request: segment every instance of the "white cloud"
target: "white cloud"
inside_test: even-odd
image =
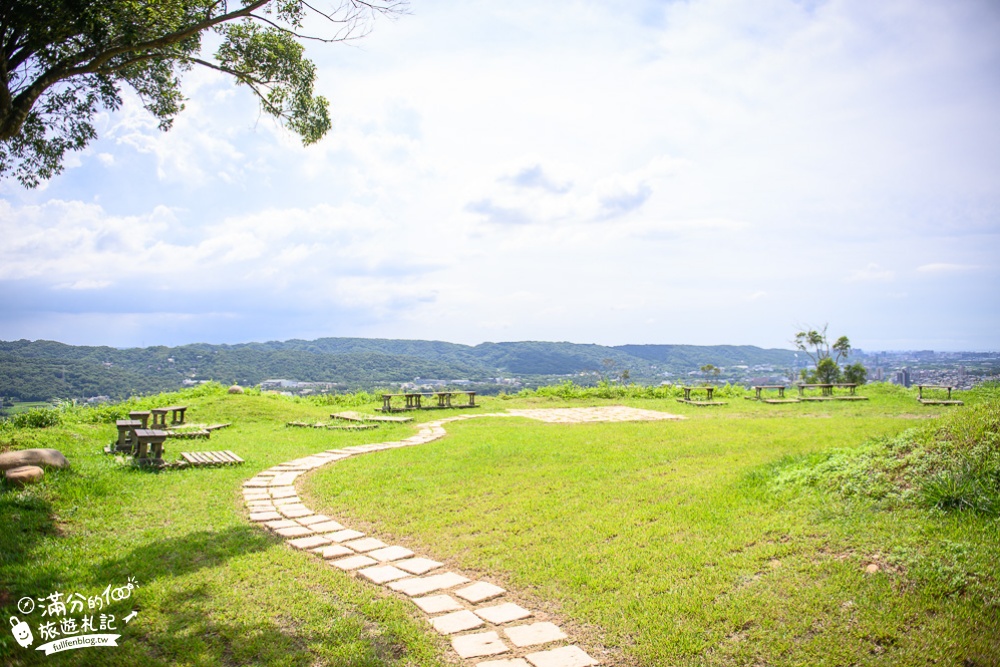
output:
[[[918,266],[917,271],[923,273],[957,273],[974,271],[982,267],[974,265],[947,263],[930,263]]]
[[[892,282],[895,278],[895,272],[885,268],[877,263],[869,263],[865,268],[853,270],[849,276],[845,279],[848,282]]]

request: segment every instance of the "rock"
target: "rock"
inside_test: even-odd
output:
[[[243,388],[235,383],[234,385],[230,386],[228,390],[228,394],[243,394],[244,392]]]
[[[870,574],[878,573],[880,569],[878,564],[872,563],[873,564],[869,564],[866,568],[866,572]]]
[[[18,487],[23,487],[29,484],[39,482],[44,475],[44,471],[41,467],[30,465],[26,465],[6,470],[6,478],[9,484]]]
[[[58,468],[68,468],[70,464],[62,453],[54,449],[28,449],[17,451],[11,451],[0,454],[0,470],[7,470],[23,466],[42,466]]]

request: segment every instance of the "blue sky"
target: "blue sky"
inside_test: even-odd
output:
[[[45,338],[69,343],[126,346],[353,336],[461,341],[553,340],[608,344],[642,343],[743,344],[785,348],[799,327],[824,325],[864,349],[1000,350],[1000,5],[990,0],[821,1],[817,2],[701,0],[644,3],[411,0],[410,15],[378,22],[365,40],[349,45],[309,45],[321,93],[331,100],[334,128],[321,143],[304,149],[293,135],[260,114],[250,93],[215,73],[194,71],[186,76],[187,108],[165,134],[134,100],[99,121],[100,139],[70,159],[67,171],[36,191],[0,182],[0,339]]]

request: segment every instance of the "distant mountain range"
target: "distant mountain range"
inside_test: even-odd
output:
[[[523,342],[487,343],[471,346],[435,341],[351,338],[325,338],[311,341],[295,340],[229,345],[194,344],[174,347],[125,348],[74,346],[51,341],[0,341],[0,397],[30,401],[105,395],[116,398],[175,389],[204,379],[250,386],[275,378],[334,383],[342,390],[369,389],[422,379],[464,380],[483,385],[495,384],[497,378],[515,378],[534,384],[557,381],[559,376],[580,376],[579,383],[595,382],[602,377],[619,377],[627,370],[630,381],[654,383],[713,364],[722,367],[749,366],[785,371],[797,366],[795,351],[747,346],[641,345],[604,346],[558,342]]]

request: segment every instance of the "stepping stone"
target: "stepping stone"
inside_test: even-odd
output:
[[[292,505],[290,506],[283,506],[278,508],[278,511],[283,515],[289,518],[299,518],[313,514],[313,511],[306,507],[301,505]]]
[[[301,473],[295,472],[284,472],[286,473],[281,473],[272,479],[270,486],[287,486],[293,484],[295,480]]]
[[[272,500],[272,504],[277,507],[291,505],[295,505],[302,504],[301,499],[297,496],[292,496],[281,498],[277,498]]]
[[[577,646],[572,645],[546,651],[532,653],[525,656],[529,663],[535,667],[589,667],[600,663],[592,658]]]
[[[483,620],[471,612],[463,609],[431,619],[431,624],[439,633],[447,635],[480,627],[486,623]]]
[[[330,541],[319,535],[309,536],[291,540],[288,543],[295,548],[305,550],[315,548],[326,544]]]
[[[532,624],[512,627],[508,627],[504,631],[513,644],[518,647],[523,647],[547,643],[567,638],[566,634],[555,624],[548,622],[540,622]]]
[[[477,663],[477,667],[531,667],[528,662],[521,658],[511,659],[493,660]]]
[[[510,651],[494,631],[454,637],[451,644],[461,658],[467,659],[476,657],[494,655]]]
[[[390,565],[381,565],[383,566],[366,567],[358,572],[375,583],[380,584],[411,576],[411,575]]]
[[[295,521],[288,519],[280,519],[282,520],[270,521],[266,522],[266,526],[271,529],[275,530],[285,528],[300,527],[300,524]]]
[[[323,515],[315,514],[310,516],[299,519],[298,522],[304,525],[310,525],[330,521],[329,517]]]
[[[293,486],[288,486],[284,487],[273,487],[269,489],[271,498],[282,498],[296,496],[297,492]]]
[[[412,597],[460,585],[469,581],[467,577],[449,572],[441,574],[405,579],[390,583],[389,587]]]
[[[281,528],[276,531],[279,536],[286,537],[300,537],[314,534],[312,530],[303,526],[292,526],[294,527]]]
[[[388,545],[375,538],[365,538],[346,542],[345,541],[344,545],[358,552],[366,552],[385,547]]]
[[[243,483],[243,488],[264,488],[270,486],[271,478],[263,478],[255,477]]]
[[[265,490],[244,489],[243,494],[245,501],[262,500],[267,500],[271,498],[270,494]]]
[[[499,625],[532,616],[532,612],[514,603],[505,603],[498,605],[474,610],[475,613],[482,618],[494,624]]]
[[[269,499],[265,500],[255,501],[249,501],[245,503],[247,507],[250,511],[273,511],[275,507]]]
[[[399,546],[390,546],[368,552],[368,555],[381,561],[393,561],[408,558],[414,555],[412,551],[406,548]]]
[[[337,567],[342,570],[349,571],[376,564],[378,562],[366,556],[360,555],[350,557],[332,561],[330,564]]]
[[[327,537],[336,542],[343,542],[357,538],[363,537],[364,533],[349,529],[344,529],[338,531],[326,534]]]
[[[440,594],[418,598],[413,598],[413,602],[422,610],[426,613],[431,614],[461,610],[463,605],[447,594]]]
[[[346,528],[336,521],[328,520],[309,525],[318,532],[332,532],[344,530]],[[308,519],[304,518],[299,521],[304,522]],[[318,517],[323,515],[314,515]]]
[[[481,602],[501,595],[506,592],[505,589],[486,582],[477,582],[471,585],[455,591],[455,595],[473,603]]]
[[[249,516],[250,521],[259,522],[275,520],[280,520],[283,516],[274,511],[263,511],[259,512],[251,512]]]
[[[341,545],[337,545],[335,544],[312,550],[316,553],[320,554],[324,559],[328,560],[353,554],[353,551]]]
[[[442,566],[444,564],[425,558],[412,558],[405,560],[399,561],[395,563],[397,567],[417,575],[420,575]]]

